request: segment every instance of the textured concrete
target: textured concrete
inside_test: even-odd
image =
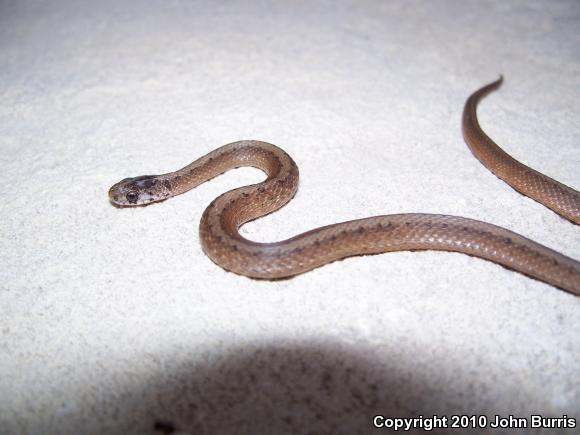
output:
[[[403,417],[460,414],[574,416],[580,419],[580,299],[490,263],[458,254],[402,252],[340,261],[292,279],[274,282],[256,281],[225,272],[202,254],[196,228],[206,204],[223,191],[262,179],[252,168],[233,171],[183,196],[146,208],[119,210],[108,204],[107,189],[120,178],[174,170],[217,146],[240,139],[260,139],[282,146],[300,165],[301,183],[297,197],[280,211],[243,227],[244,235],[259,241],[279,240],[320,225],[377,214],[423,212],[463,215],[503,226],[576,258],[580,258],[580,229],[519,194],[489,173],[470,153],[461,136],[460,115],[469,93],[504,73],[505,85],[483,102],[480,112],[483,128],[513,156],[563,182],[580,189],[580,4],[576,1],[285,1],[0,1],[0,180],[0,434],[157,433],[178,431],[195,434],[371,434],[375,414]]]

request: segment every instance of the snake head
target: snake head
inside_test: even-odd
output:
[[[155,175],[148,175],[131,178],[126,178],[115,184],[109,189],[109,199],[114,205],[122,207],[139,206],[162,200],[167,198],[165,183],[160,181],[159,177]]]

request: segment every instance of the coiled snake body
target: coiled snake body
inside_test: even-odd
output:
[[[108,198],[118,207],[144,205],[183,193],[232,168],[251,166],[261,169],[268,177],[260,183],[235,189],[221,195],[208,206],[202,216],[199,233],[204,252],[216,263],[229,271],[255,278],[273,279],[287,277],[302,273],[338,259],[358,255],[407,250],[434,250],[459,252],[491,261],[573,293],[580,296],[580,263],[509,230],[484,222],[455,216],[415,213],[377,216],[321,227],[280,242],[270,243],[257,243],[244,238],[238,230],[245,223],[279,209],[293,197],[298,187],[298,167],[289,155],[275,145],[258,141],[247,140],[224,145],[177,171],[161,175],[142,176],[123,180],[111,187]],[[486,165],[494,160],[488,156],[488,148],[493,144],[506,156],[499,154],[499,159],[511,158],[492,142],[478,126],[475,109],[478,100],[495,86],[499,86],[499,80],[473,94],[467,102],[464,114],[464,135],[472,150]],[[564,205],[568,219],[580,221],[580,194],[567,187],[572,193],[571,205]]]

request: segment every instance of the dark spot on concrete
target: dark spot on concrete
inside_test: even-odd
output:
[[[153,427],[154,431],[164,433],[162,434],[169,435],[176,431],[176,427],[175,426],[171,421],[167,420],[162,420],[160,419],[155,421]]]
[[[511,238],[507,237],[505,240],[507,244],[511,244],[512,242]]]
[[[329,372],[325,372],[322,376],[321,380],[322,388],[325,390],[329,390],[331,385],[332,377],[332,376]]]
[[[364,232],[364,229],[361,225],[357,230],[358,233],[361,234]]]

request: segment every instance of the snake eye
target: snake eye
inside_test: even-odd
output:
[[[132,204],[136,204],[137,201],[139,196],[138,193],[134,192],[135,191],[131,191],[126,194],[126,198],[128,202]]]

